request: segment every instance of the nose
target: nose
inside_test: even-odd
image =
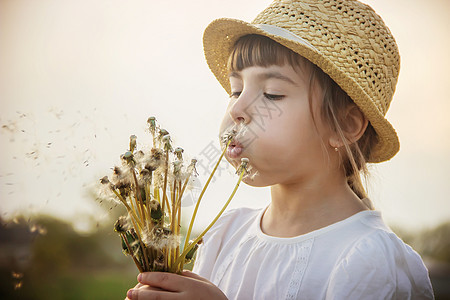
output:
[[[244,92],[243,92],[236,98],[231,100],[232,102],[229,111],[230,116],[235,123],[237,124],[241,123],[248,124],[251,120],[251,107],[253,103],[252,102],[250,97]]]

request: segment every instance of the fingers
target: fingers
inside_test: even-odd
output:
[[[138,282],[134,288],[132,289],[137,289],[142,287],[144,285]],[[124,299],[126,300],[130,300],[130,299],[128,296]],[[132,290],[131,288],[129,291]]]
[[[137,285],[133,288],[136,289],[141,287],[144,285],[141,283],[140,283],[136,284]]]
[[[198,280],[209,283],[211,282],[206,279],[200,276],[193,272],[186,270],[182,272],[182,274],[183,276]]]
[[[141,284],[148,285],[154,288],[158,288],[166,291],[177,292],[181,291],[185,289],[187,284],[186,279],[181,276],[177,274],[160,272],[146,272],[138,275],[138,280]]]
[[[180,298],[177,298],[178,294],[162,290],[157,288],[153,288],[149,286],[143,286],[139,288],[130,289],[127,293],[127,297],[126,300],[149,300],[156,299],[175,300]]]
[[[131,300],[135,300],[164,299],[168,300],[183,299],[196,299],[194,300],[204,299],[208,300],[213,299],[226,299],[226,297],[220,289],[207,280],[194,273],[186,271],[180,275],[171,273],[155,272],[146,272],[138,275],[138,280],[142,286],[128,291],[127,297]]]

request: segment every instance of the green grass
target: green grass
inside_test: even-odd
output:
[[[48,277],[33,282],[25,277],[22,288],[12,292],[11,296],[15,299],[59,299],[64,300],[93,299],[98,300],[105,299],[124,299],[126,295],[127,290],[136,284],[136,277],[132,274],[123,274],[122,272],[115,271],[111,272],[106,272],[86,274],[67,274],[53,278]]]

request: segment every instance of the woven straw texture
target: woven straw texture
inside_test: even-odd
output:
[[[348,94],[368,118],[378,135],[379,142],[373,150],[369,162],[381,162],[391,158],[399,151],[399,142],[395,130],[385,117],[394,93],[398,77],[400,61],[399,52],[393,36],[380,17],[368,6],[357,1],[347,0],[306,0],[300,1],[276,0],[250,23],[233,19],[219,19],[214,21],[206,28],[203,40],[206,59],[211,70],[226,91],[230,93],[227,65],[229,55],[234,44],[238,38],[248,34],[258,34],[266,36],[293,50],[321,68]],[[309,42],[313,48],[292,40],[268,33],[253,25],[264,24],[280,27]]]

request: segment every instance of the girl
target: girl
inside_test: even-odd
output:
[[[230,96],[230,102],[221,126],[221,136],[231,129],[244,128],[243,132],[232,141],[227,150],[227,160],[237,168],[242,157],[247,157],[256,173],[244,180],[251,186],[271,186],[271,204],[263,209],[234,209],[224,215],[205,237],[197,256],[194,273],[186,272],[182,276],[162,273],[143,273],[138,276],[139,284],[126,295],[131,299],[409,299],[433,299],[433,294],[427,271],[419,255],[395,235],[384,223],[379,212],[373,209],[361,183],[360,173],[366,173],[366,164],[389,160],[398,152],[399,144],[395,130],[384,117],[392,99],[399,72],[399,55],[396,43],[389,30],[370,7],[354,0],[276,0],[251,23],[230,19],[219,19],[210,24],[204,33],[204,48],[207,61],[213,73]]]

